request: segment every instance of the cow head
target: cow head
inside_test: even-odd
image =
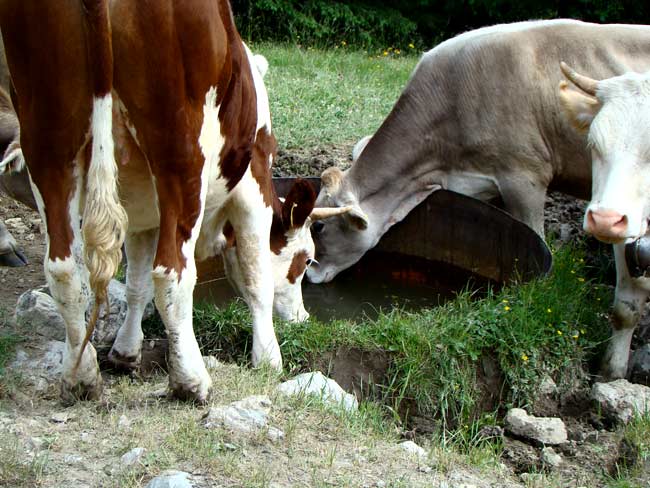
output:
[[[350,208],[314,208],[316,195],[311,185],[306,180],[298,179],[291,188],[283,202],[278,199],[275,206],[270,238],[271,260],[274,282],[274,314],[284,320],[296,322],[307,320],[310,316],[304,308],[301,285],[305,272],[315,261],[315,246],[309,227],[314,223],[347,212]],[[241,293],[245,288],[244,283],[236,252],[236,236],[225,235],[225,240],[229,242],[223,257],[228,277],[235,288]],[[224,234],[230,234],[231,229]]]
[[[307,277],[313,283],[329,282],[341,271],[349,267],[358,261],[368,249],[372,248],[376,243],[376,233],[367,231],[371,223],[365,211],[360,207],[355,189],[351,187],[346,178],[347,172],[342,171],[337,167],[332,167],[325,170],[321,176],[321,190],[317,200],[317,205],[334,209],[347,208],[346,212],[337,217],[315,224],[312,228],[317,250],[317,263],[308,270]],[[357,159],[371,138],[367,137],[357,143],[353,150],[353,162]]]
[[[585,214],[584,230],[605,242],[614,243],[637,238],[646,233],[650,214],[650,199],[647,195],[650,182],[650,74],[631,73],[599,81],[580,75],[563,62],[560,68],[576,90],[571,90],[566,80],[560,83],[560,98],[562,106],[576,129],[587,134],[592,156],[592,197]]]

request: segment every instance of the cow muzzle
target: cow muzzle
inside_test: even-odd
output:
[[[618,212],[611,210],[596,210],[588,209],[586,215],[584,227],[585,231],[593,235],[598,239],[604,242],[611,243],[621,242],[628,237],[628,217]]]

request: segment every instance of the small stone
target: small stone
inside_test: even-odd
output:
[[[75,454],[69,454],[64,456],[64,462],[69,465],[79,464],[83,461],[83,457],[79,455]]]
[[[519,476],[526,486],[526,488],[544,488],[547,486],[546,482],[547,482],[546,478],[543,474],[537,473],[523,473]]]
[[[58,412],[51,415],[50,420],[55,423],[66,423],[73,418],[72,415],[67,412]]]
[[[419,458],[425,458],[427,455],[426,450],[412,441],[406,441],[398,444],[399,448],[410,454],[416,455]]]
[[[211,370],[216,370],[219,366],[219,362],[215,356],[204,356],[203,358],[206,369]]]
[[[192,488],[193,486],[189,479],[190,477],[189,473],[178,471],[167,471],[153,479],[147,484],[145,488]]]
[[[137,463],[139,463],[146,452],[146,448],[138,447],[132,449],[126,453],[121,457],[121,462],[122,466],[127,467],[133,466]]]
[[[557,445],[567,442],[568,436],[566,428],[562,420],[558,418],[540,417],[528,415],[524,409],[514,408],[509,411],[506,416],[505,421],[507,429],[513,434],[545,445]]]
[[[550,376],[545,376],[542,380],[539,385],[538,390],[541,395],[552,396],[556,394],[558,390],[555,382]]]
[[[122,414],[119,419],[118,422],[118,427],[121,429],[126,429],[130,427],[131,423],[131,421],[125,416],[127,415]]]
[[[93,435],[90,433],[86,432],[82,432],[80,435],[80,437],[81,441],[86,443],[91,441],[93,439]]]
[[[266,435],[269,440],[275,443],[284,440],[285,436],[284,432],[281,430],[274,427],[269,427],[269,428]]]
[[[599,406],[604,414],[617,420],[623,423],[627,423],[637,415],[641,415],[650,412],[650,388],[642,385],[629,383],[627,380],[621,379],[607,383],[597,383],[593,385],[591,393],[592,398]]]
[[[211,407],[202,420],[203,426],[207,428],[224,427],[232,431],[243,433],[254,433],[267,426],[267,420],[272,404],[270,400],[267,396],[252,396],[225,406]]]
[[[546,447],[542,449],[541,457],[543,465],[547,466],[551,468],[557,468],[561,465],[563,460],[561,455],[555,452],[555,450],[551,447]]]
[[[305,395],[311,395],[319,397],[324,402],[334,405],[341,405],[346,411],[354,411],[358,409],[358,402],[355,396],[346,392],[333,380],[326,377],[319,371],[315,372],[300,374],[294,378],[279,385],[276,389],[281,393],[288,396]]]

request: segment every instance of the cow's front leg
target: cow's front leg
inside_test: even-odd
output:
[[[257,184],[248,171],[244,176],[234,191],[230,213],[237,240],[236,252],[243,284],[242,294],[250,309],[253,321],[253,338],[252,361],[254,368],[265,363],[278,370],[282,370],[282,357],[273,326],[272,314],[274,290],[273,271],[271,267],[269,240],[272,217],[272,209],[265,205]]]
[[[499,180],[499,190],[505,206],[505,210],[518,220],[528,225],[541,237],[545,238],[544,225],[544,208],[546,197],[547,186],[538,182],[535,177],[527,178],[524,176],[515,179]]]
[[[153,283],[151,274],[158,235],[158,228],[139,232],[130,232],[126,234],[125,246],[127,258],[126,292],[127,304],[127,312],[125,321],[121,326],[109,354],[109,360],[118,367],[126,369],[136,369],[140,366],[143,335],[141,325],[144,312],[147,305],[153,298]]]
[[[613,245],[617,275],[617,280],[612,318],[612,333],[603,362],[602,368],[604,377],[612,379],[624,378],[627,374],[630,347],[633,334],[642,314],[644,304],[648,296],[648,290],[641,285],[649,280],[642,278],[631,278],[625,260],[625,243]]]

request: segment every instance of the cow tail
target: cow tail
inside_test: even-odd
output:
[[[119,200],[118,189],[118,172],[115,160],[112,127],[112,110],[113,58],[108,7],[108,0],[81,0],[86,17],[87,33],[88,61],[93,83],[93,104],[90,129],[92,138],[91,157],[86,177],[86,194],[82,225],[85,247],[85,259],[89,272],[90,286],[95,296],[95,307],[89,322],[77,365],[94,328],[100,305],[107,300],[107,291],[109,282],[115,274],[121,261],[121,250],[127,227],[127,215]]]

